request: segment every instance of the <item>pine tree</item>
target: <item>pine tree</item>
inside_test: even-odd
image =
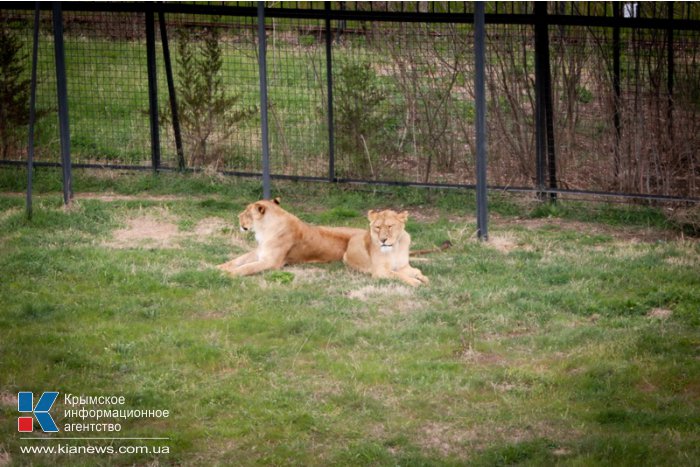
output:
[[[177,87],[180,118],[183,137],[188,143],[189,166],[213,165],[217,167],[222,163],[224,142],[237,130],[240,123],[258,112],[256,106],[244,107],[241,103],[241,95],[228,93],[223,82],[222,74],[223,60],[219,34],[216,29],[207,29],[203,41],[193,41],[191,35],[187,33],[181,34],[178,41],[177,74],[178,80]]]
[[[22,138],[21,130],[29,123],[29,108],[30,80],[26,76],[23,64],[27,62],[27,56],[22,49],[22,45],[17,36],[4,28],[0,28],[0,148],[3,159],[7,159],[12,149],[18,146]]]

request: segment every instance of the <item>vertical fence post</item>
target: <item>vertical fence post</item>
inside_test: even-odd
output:
[[[262,161],[263,198],[268,200],[271,196],[270,183],[269,139],[268,141],[268,118],[267,85],[266,48],[265,14],[264,7],[264,1],[258,1],[257,6],[258,35],[259,49],[259,71],[260,85],[261,115]]]
[[[542,52],[541,41],[540,24],[537,2],[535,5],[536,22],[535,27],[535,113],[536,135],[536,184],[539,191],[538,198],[542,199],[544,187],[544,172],[546,144],[546,122],[544,99],[544,89],[542,77],[542,61],[541,56]]]
[[[332,58],[332,35],[330,14],[331,6],[331,2],[325,2],[326,14],[325,24],[326,44],[326,63],[327,83],[328,127],[329,149],[329,173],[328,177],[330,182],[336,181],[335,172],[335,158],[334,125],[333,102]]]
[[[543,59],[544,71],[543,80],[544,78],[544,88],[545,92],[544,97],[545,110],[547,134],[547,163],[549,184],[548,187],[553,190],[557,188],[556,162],[555,147],[553,117],[554,113],[553,111],[552,92],[548,30],[548,23],[545,24],[544,38],[546,55],[546,59]],[[558,195],[554,192],[550,192],[549,197],[552,202],[556,201]]]
[[[70,134],[67,89],[67,83],[65,61],[65,52],[63,39],[62,12],[61,2],[52,2],[52,13],[57,90],[59,128],[61,155],[61,159],[63,178],[63,192],[64,204],[70,206],[73,197],[72,182],[72,170],[70,150]]]
[[[667,96],[668,104],[667,113],[668,133],[670,150],[673,151],[673,102],[674,80],[674,51],[673,47],[674,43],[673,17],[674,7],[674,2],[667,2],[669,27],[667,29]]]
[[[486,167],[487,163],[486,144],[486,107],[485,84],[485,7],[483,1],[475,1],[474,26],[475,79],[476,135],[476,144],[477,158],[476,162],[477,180],[477,220],[478,236],[480,240],[488,240],[488,215]]]
[[[613,30],[612,41],[613,63],[613,87],[614,96],[613,104],[614,108],[613,121],[615,130],[614,153],[613,151],[614,162],[614,179],[616,184],[620,184],[620,173],[621,167],[620,148],[622,127],[620,114],[621,100],[621,48],[619,20],[620,16],[620,3],[613,1],[613,15],[616,21]]]
[[[164,60],[171,112],[173,129],[178,160],[178,167],[180,171],[184,171],[186,167],[180,127],[179,116],[176,93],[173,76],[168,37],[164,13],[160,10],[158,14]]]
[[[147,59],[148,83],[150,124],[151,142],[151,152],[152,168],[154,172],[157,172],[160,166],[160,146],[159,135],[157,83],[155,43],[154,16],[153,12],[150,8],[145,14],[146,22],[146,37]]]
[[[35,1],[35,9],[33,38],[32,61],[30,93],[30,111],[28,141],[27,168],[26,217],[31,220],[33,212],[32,201],[34,158],[35,145],[34,144],[34,134],[36,115],[35,107],[36,97],[37,75],[38,53],[40,9],[40,3]]]
[[[536,2],[534,6],[535,10],[535,66],[536,106],[536,165],[537,187],[541,191],[539,195],[540,199],[544,198],[546,172],[548,168],[549,188],[553,189],[557,187],[556,178],[556,168],[554,147],[553,116],[551,90],[551,79],[547,12],[547,2]],[[555,200],[557,195],[550,193],[550,199]]]

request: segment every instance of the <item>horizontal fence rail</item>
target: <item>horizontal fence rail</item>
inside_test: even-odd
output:
[[[474,14],[470,12],[461,12],[441,13],[429,12],[349,10],[334,9],[333,2],[328,2],[332,5],[330,9],[265,8],[265,17],[270,18],[327,19],[353,21],[403,22],[474,24]],[[154,12],[241,17],[257,17],[257,8],[253,6],[229,6],[201,3],[113,2],[91,2],[88,9],[84,2],[61,2],[63,11],[78,11],[136,13]],[[581,26],[610,28],[615,27],[637,29],[653,29],[700,30],[700,23],[699,19],[669,18],[652,18],[636,17],[632,18],[592,15],[576,15],[548,14],[547,24],[555,26]],[[485,23],[492,24],[531,25],[538,19],[534,13],[485,13]],[[7,9],[33,9],[32,4],[25,2],[5,2],[1,7]],[[40,2],[41,9],[50,10],[50,2]],[[613,11],[612,6],[607,13]]]
[[[257,2],[200,3],[100,2],[62,2],[73,167],[197,171],[207,167],[229,175],[261,177],[264,166],[261,155],[268,139],[271,179],[281,179],[473,189],[476,185],[474,113],[473,2],[276,2],[264,11],[265,48],[260,49]],[[664,201],[700,201],[700,7],[692,2],[640,2],[635,12],[616,2],[551,2],[539,8],[532,2],[486,2],[486,72],[489,189],[536,193],[540,196],[583,195]],[[35,167],[59,166],[55,95],[56,75],[47,56],[52,49],[51,2],[41,2]],[[29,49],[34,3],[7,2],[0,5],[3,34],[21,45],[16,59],[21,62]],[[2,165],[26,164],[25,146],[11,128],[3,130]],[[264,82],[268,102],[262,105],[259,82]],[[260,50],[264,50],[266,66],[259,68]],[[27,123],[18,118],[14,125],[23,130]],[[260,125],[263,105],[268,126]],[[260,80],[259,69],[265,70],[266,80]]]
[[[486,185],[488,190],[496,192],[527,193],[536,194],[540,193],[598,197],[667,202],[700,202],[700,198],[690,198],[686,197],[615,192],[593,191],[589,190],[543,189],[528,187]],[[276,174],[270,174],[271,179],[299,182],[314,182],[339,183],[353,185],[390,186],[441,189],[466,189],[473,190],[477,188],[475,184],[419,183],[421,182],[377,181],[360,179],[342,178],[329,181],[327,177],[322,177]],[[105,169],[135,171],[152,171],[151,167],[135,165],[108,165],[79,163],[71,165],[75,169]],[[219,172],[223,175],[250,178],[260,178],[261,174],[257,172],[247,172],[224,170]],[[47,162],[34,162],[33,167],[60,168],[62,164]],[[26,166],[23,161],[4,161],[1,165],[14,166]],[[160,170],[167,172],[176,172],[181,170],[175,167],[161,166]],[[193,173],[204,172],[206,169],[196,168],[185,168],[185,172]]]

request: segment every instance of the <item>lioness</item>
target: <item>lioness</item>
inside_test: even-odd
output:
[[[251,275],[265,270],[282,268],[285,264],[340,261],[346,251],[349,239],[354,235],[362,234],[364,230],[353,228],[313,226],[302,221],[279,206],[279,197],[272,200],[262,200],[250,204],[238,216],[241,231],[254,231],[258,246],[255,250],[216,267],[232,275]]]
[[[410,236],[405,230],[405,224],[409,214],[405,211],[398,213],[392,210],[376,211],[370,210],[367,215],[370,223],[369,230],[365,231],[360,235],[353,236],[349,241],[347,251],[343,257],[344,263],[350,267],[378,278],[397,278],[413,286],[430,283],[428,279],[419,269],[410,266],[409,261]]]

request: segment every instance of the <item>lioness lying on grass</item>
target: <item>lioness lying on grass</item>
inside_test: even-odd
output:
[[[379,211],[368,211],[369,230],[354,236],[350,240],[343,260],[345,264],[352,268],[371,275],[376,278],[397,278],[413,286],[430,283],[428,279],[419,269],[411,267],[409,263],[410,236],[405,230],[405,224],[409,214],[405,211],[398,213],[392,210]]]
[[[271,201],[264,200],[249,204],[238,216],[241,231],[254,231],[258,246],[255,250],[216,267],[232,275],[249,275],[272,269],[278,269],[287,264],[311,262],[323,262],[340,261],[346,251],[349,239],[353,236],[363,234],[364,230],[355,228],[312,226],[302,221],[279,206],[279,197]]]

